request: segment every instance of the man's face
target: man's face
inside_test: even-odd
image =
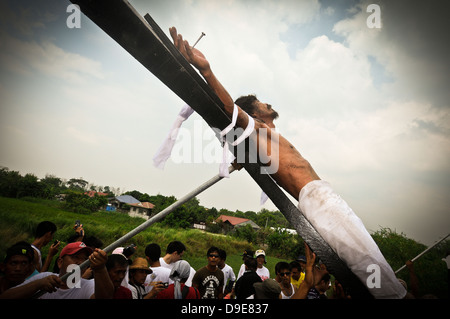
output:
[[[113,283],[114,287],[116,288],[120,287],[120,286],[122,282],[125,277],[126,271],[127,271],[127,267],[125,266],[117,265],[108,271],[110,278]]]
[[[263,255],[261,255],[256,258],[257,262],[257,264],[258,268],[262,268],[263,264],[264,264],[265,258]]]
[[[278,275],[280,279],[281,283],[286,284],[286,285],[290,283],[291,279],[291,273],[289,269],[281,269]]]
[[[173,257],[173,261],[171,262],[175,262],[181,260],[183,256],[184,252],[183,250],[181,253],[178,253],[176,250],[172,255]]]
[[[268,117],[273,119],[271,120],[276,120],[279,116],[278,112],[275,111],[270,104],[261,102],[257,100],[257,101],[253,102],[256,107],[255,117],[258,118],[266,118]]]
[[[5,264],[3,264],[2,270],[5,274],[5,276],[10,282],[20,284],[18,283],[22,283],[29,274],[31,270],[31,263],[27,257],[22,255],[15,255],[10,258]]]
[[[87,250],[83,249],[72,255],[66,255],[61,258],[58,259],[58,265],[60,268],[60,275],[64,275],[67,271],[67,267],[72,264],[80,265],[81,264],[88,259],[89,255]]]
[[[138,270],[134,270],[134,274],[132,275],[133,277],[133,281],[138,284],[143,285],[145,282],[147,276],[147,272],[146,271],[141,269],[136,269]]]
[[[209,253],[208,258],[208,265],[214,267],[216,267],[218,265],[219,259],[219,253],[216,251],[212,251],[214,252]]]
[[[298,281],[300,277],[300,269],[296,268],[292,268],[291,273],[291,275],[293,279]]]

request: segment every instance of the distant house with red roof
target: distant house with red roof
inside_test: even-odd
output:
[[[90,197],[93,197],[97,195],[98,196],[109,196],[109,194],[101,192],[91,191],[87,191],[89,192],[85,192],[84,195],[86,195]]]
[[[259,230],[260,228],[257,224],[252,221],[253,220],[243,218],[225,215],[220,215],[216,220],[216,221],[220,221],[224,223],[229,225],[232,229],[242,227],[246,225],[250,225],[254,230]]]

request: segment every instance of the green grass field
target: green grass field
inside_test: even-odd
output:
[[[75,220],[80,220],[83,225],[87,236],[95,236],[102,240],[105,247],[121,237],[142,223],[144,219],[132,218],[125,214],[114,212],[98,212],[90,214],[82,215],[62,210],[59,202],[31,198],[15,199],[0,197],[0,217],[1,221],[0,228],[0,256],[4,256],[7,248],[18,241],[32,242],[34,238],[34,231],[39,222],[46,220],[54,222],[58,229],[53,238],[62,241],[62,247],[67,243],[67,239],[73,234],[73,227]],[[236,276],[242,263],[242,251],[248,248],[258,249],[247,242],[228,236],[213,234],[194,229],[172,229],[155,224],[150,227],[130,240],[127,244],[135,243],[138,247],[135,256],[144,257],[144,248],[151,243],[158,243],[164,253],[169,242],[176,240],[183,242],[188,247],[184,257],[196,271],[207,264],[206,253],[210,246],[216,246],[227,251],[227,263],[234,269]],[[267,256],[267,262],[266,266],[274,278],[274,269],[276,263],[283,260],[272,256]],[[48,245],[42,251],[44,258],[47,253]]]

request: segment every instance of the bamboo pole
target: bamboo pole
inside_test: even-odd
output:
[[[450,236],[450,233],[443,238],[439,240],[431,246],[426,249],[418,255],[412,259],[411,258],[411,262],[413,262],[415,261],[427,252],[444,240],[448,237]],[[406,267],[406,264],[404,265],[396,271],[395,270],[395,274],[396,274],[402,270]]]

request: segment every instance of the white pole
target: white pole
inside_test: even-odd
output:
[[[441,242],[449,236],[450,236],[450,234],[449,234],[443,238],[439,240],[431,246],[426,249],[418,255],[412,259],[411,258],[411,262],[413,262],[417,260],[419,258],[424,254]],[[395,274],[402,270],[406,267],[406,264],[404,265],[396,271],[395,270]]]

